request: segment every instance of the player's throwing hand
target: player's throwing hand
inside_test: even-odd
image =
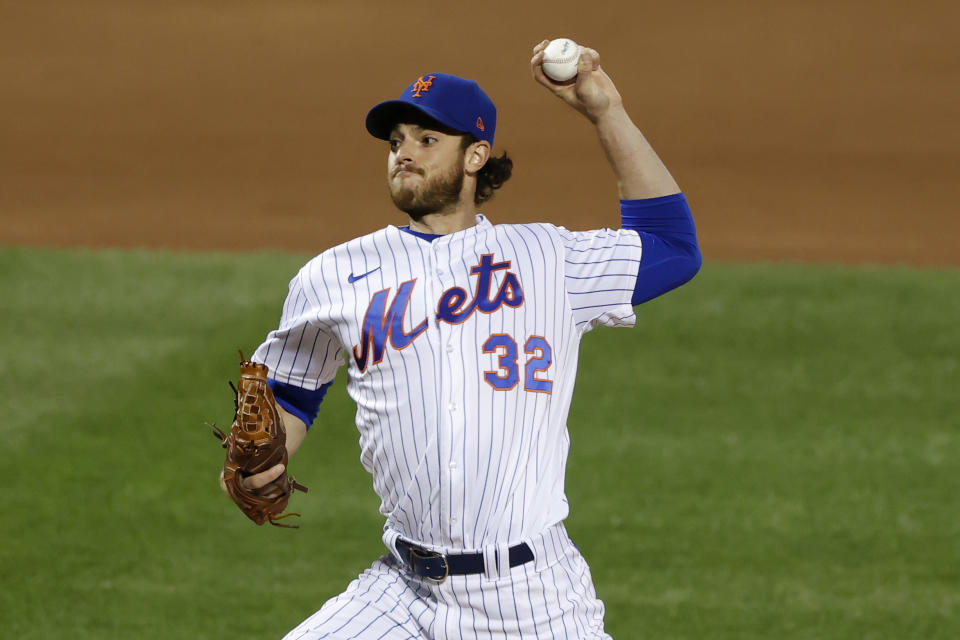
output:
[[[600,57],[597,51],[588,47],[581,47],[577,76],[567,82],[557,82],[546,76],[542,69],[544,50],[550,40],[543,40],[534,47],[531,62],[531,71],[535,80],[595,123],[613,107],[622,107],[622,99],[613,82],[600,66]]]

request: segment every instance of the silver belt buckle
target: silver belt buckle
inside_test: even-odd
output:
[[[439,578],[434,578],[427,576],[422,576],[427,580],[439,584],[443,583],[449,575],[449,566],[446,557],[442,554],[425,550],[421,548],[411,546],[410,551],[410,555],[421,560],[441,559],[444,571],[444,575]]]

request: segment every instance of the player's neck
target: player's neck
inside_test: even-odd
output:
[[[455,207],[437,212],[424,215],[418,219],[410,219],[409,228],[414,231],[424,233],[439,235],[444,235],[470,228],[476,225],[476,207],[472,200],[468,202],[459,202]]]

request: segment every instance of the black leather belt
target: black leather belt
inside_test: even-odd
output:
[[[455,554],[445,555],[425,549],[399,537],[394,544],[398,552],[413,573],[424,578],[437,582],[443,582],[449,575],[463,575],[484,573],[485,569],[483,553]],[[509,565],[512,568],[534,560],[534,556],[532,551],[526,543],[522,543],[509,548]]]

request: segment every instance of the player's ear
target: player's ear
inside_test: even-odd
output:
[[[480,139],[468,146],[464,155],[464,171],[469,174],[474,174],[480,171],[486,163],[491,154],[491,149],[489,143]]]

